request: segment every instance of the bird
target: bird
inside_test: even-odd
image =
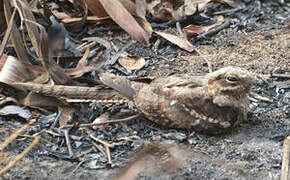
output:
[[[248,96],[252,86],[257,82],[258,78],[255,74],[243,69],[232,67],[224,67],[220,69],[201,76],[182,74],[178,74],[156,78],[152,81],[147,83],[129,80],[124,77],[115,75],[111,73],[106,72],[99,74],[100,81],[105,86],[114,90],[101,89],[96,87],[65,86],[59,85],[42,85],[38,84],[17,82],[12,84],[15,88],[27,90],[31,92],[68,99],[66,98],[78,98],[90,100],[110,100],[111,98],[124,101],[124,102],[133,101],[139,111],[150,120],[162,126],[178,129],[187,129],[199,133],[216,135],[227,132],[247,118],[247,113],[249,105],[249,101]]]
[[[178,74],[164,77],[160,77],[147,84],[138,82],[130,81],[123,77],[116,76],[109,73],[101,75],[100,80],[106,85],[116,90],[120,93],[132,99],[138,109],[150,120],[160,125],[171,128],[192,130],[198,133],[217,135],[227,132],[247,118],[247,113],[249,105],[249,101],[248,97],[251,87],[257,79],[254,74],[239,68],[229,67],[225,67],[210,73],[204,76],[195,76],[184,74]]]

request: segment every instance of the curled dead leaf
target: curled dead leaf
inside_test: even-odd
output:
[[[144,67],[145,63],[145,59],[143,57],[137,56],[131,56],[126,53],[125,54],[124,52],[118,60],[119,64],[122,66],[130,73],[134,70],[138,70]]]
[[[80,31],[83,27],[86,21],[88,14],[88,6],[86,2],[87,1],[79,0],[76,0],[72,1],[68,1],[68,3],[72,3],[73,9],[73,11],[69,12],[66,10],[62,9],[62,7],[61,6],[57,6],[60,8],[51,7],[47,5],[45,5],[46,16],[48,16],[47,19],[49,19],[49,16],[52,15],[58,20],[62,22],[69,31],[76,32]],[[55,2],[50,2],[53,3]]]
[[[154,32],[156,33],[162,37],[166,39],[176,45],[185,50],[189,52],[192,52],[194,50],[194,46],[187,40],[172,34],[165,33],[156,31]]]
[[[148,4],[148,9],[152,16],[154,20],[162,22],[168,22],[174,20],[174,13],[173,6],[171,2],[161,2],[160,0],[158,1],[153,1]]]
[[[83,74],[92,70],[94,70],[94,67],[92,66],[88,66],[87,63],[88,56],[90,51],[88,47],[86,50],[86,51],[83,56],[79,61],[76,68],[68,69],[66,69],[66,73],[69,75],[75,77],[73,78],[81,77]]]

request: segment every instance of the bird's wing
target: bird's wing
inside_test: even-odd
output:
[[[181,87],[189,87],[187,88],[201,87],[204,76],[194,76],[186,75],[182,74],[184,75],[174,75],[166,77],[161,77],[155,80],[151,83],[150,82],[150,86],[153,86],[163,88]]]
[[[131,81],[125,78],[126,77],[117,76],[111,73],[104,73],[99,75],[101,82],[105,85],[117,91],[121,94],[126,96],[132,99],[141,88],[147,84],[143,83],[140,83]]]

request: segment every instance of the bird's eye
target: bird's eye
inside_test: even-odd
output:
[[[238,80],[238,78],[234,76],[228,76],[227,79],[227,81],[233,82],[237,82]]]

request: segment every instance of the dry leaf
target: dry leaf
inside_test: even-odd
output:
[[[139,42],[142,42],[146,44],[149,44],[149,38],[148,34],[136,21],[133,17],[123,5],[119,1],[113,0],[99,0],[99,1],[102,5],[106,11],[115,22],[122,28],[126,31],[135,39]]]
[[[136,0],[136,13],[138,17],[145,19],[147,18],[145,18],[147,5],[146,0]]]
[[[189,16],[194,14],[198,12],[202,12],[209,4],[212,0],[178,0],[174,1],[168,0],[154,0],[156,1],[151,1],[148,5],[148,9],[149,11],[152,15],[155,20],[163,22],[176,21],[182,20],[181,19],[185,16]]]
[[[28,34],[29,37],[32,44],[35,49],[36,53],[38,57],[42,57],[43,56],[39,45],[40,39],[40,35],[39,37],[40,32],[38,31],[38,27],[36,21],[30,8],[29,5],[26,0],[21,0],[23,1],[16,1],[19,2],[18,5],[21,9],[21,12],[26,20],[22,19],[20,20],[24,20],[24,23],[26,27]]]
[[[101,18],[97,16],[87,16],[87,21],[90,23],[100,23],[109,24],[113,24],[113,23],[112,19],[108,16],[103,18]]]
[[[25,21],[24,21],[26,25],[29,37],[35,49],[39,59],[40,59],[44,67],[49,73],[50,77],[53,79],[56,84],[67,84],[71,83],[71,82],[70,78],[66,75],[64,71],[55,61],[51,59],[51,56],[49,56],[48,37],[46,31],[41,25],[37,24],[31,10],[28,5],[27,1],[23,0],[24,1],[16,1],[20,3],[17,5],[21,8]],[[48,77],[44,78],[46,80],[47,78]]]
[[[197,36],[197,35],[202,33],[205,32],[205,28],[204,30],[203,26],[200,26],[192,24],[190,25],[189,25],[184,28],[183,29],[185,34],[188,39],[192,38],[193,37]]]
[[[96,16],[100,18],[102,18],[109,17],[109,16],[106,12],[102,5],[101,4],[98,0],[89,0],[85,1],[87,2],[88,7],[90,11],[91,12]]]
[[[95,69],[96,69],[96,67],[90,66],[87,65],[87,59],[90,51],[88,47],[86,50],[86,51],[83,56],[79,61],[76,68],[67,69],[65,70],[67,74],[74,77],[75,78],[80,77],[85,73],[89,72]]]
[[[146,12],[147,6],[146,0],[136,0],[136,19],[138,22],[144,29],[147,33],[152,34],[153,31],[151,25],[147,20],[145,16],[146,16]]]
[[[28,57],[25,49],[24,46],[21,35],[16,25],[15,26],[15,22],[12,22],[11,37],[12,42],[18,58],[19,58],[19,60],[25,63],[29,63]],[[6,23],[8,23],[12,16],[11,15],[9,1],[5,0],[4,3],[4,9],[5,13]]]
[[[83,56],[78,63],[76,68],[81,68],[87,65],[87,61],[90,50],[91,49],[87,48]]]
[[[0,73],[0,81],[6,83],[6,84],[10,84],[14,82],[20,82],[28,80],[33,79],[39,74],[38,72],[30,71],[28,71],[26,67],[20,61],[14,57],[10,56],[9,55]]]
[[[180,37],[174,35],[161,32],[156,31],[154,32],[166,39],[174,44],[175,44],[181,48],[189,52],[192,52],[194,50],[194,46],[187,40]]]
[[[60,84],[63,85],[67,85],[72,83],[72,81],[70,77],[68,77],[64,70],[65,69],[63,69],[53,60],[52,60],[50,65],[49,72],[50,76],[54,82],[55,84],[60,85]]]
[[[15,116],[15,115],[24,119],[28,119],[32,116],[31,115],[30,111],[27,110],[22,107],[20,107],[16,105],[9,105],[2,107],[0,110],[0,115],[5,116]]]
[[[212,1],[213,0],[194,0],[196,1],[189,0],[185,0],[184,5],[184,15],[186,16],[193,15],[198,9],[198,13],[199,12],[205,11],[204,10],[208,3]]]
[[[162,2],[159,0],[157,1],[152,1],[152,2],[148,4],[148,9],[151,14],[152,14],[154,20],[155,19],[157,21],[164,22],[168,22],[174,20],[174,14],[173,5],[169,2]]]
[[[241,5],[242,3],[242,2],[231,0],[219,0],[220,3],[225,3],[233,8],[236,8],[238,6],[236,5]]]
[[[86,51],[81,59],[78,63],[76,68],[65,69],[65,72],[70,76],[74,78],[76,78],[80,77],[85,73],[97,70],[101,68],[103,63],[101,62],[95,63],[92,60],[90,65],[87,65],[87,61],[89,54],[89,48],[87,48]]]
[[[193,24],[186,26],[188,27],[183,28],[185,34],[188,39],[192,38],[204,32],[206,32],[213,28],[222,24],[223,22],[224,24],[225,18],[224,20],[223,16],[218,16],[217,18],[217,22],[211,25],[207,26],[203,26],[193,25]]]
[[[72,119],[73,115],[76,110],[72,107],[64,106],[66,107],[60,106],[58,108],[59,113],[60,112],[62,112],[59,118],[59,126],[61,127],[68,124]]]
[[[3,5],[3,0],[0,0],[0,37],[1,35],[4,31],[5,31],[7,26],[6,25],[5,21],[5,17]]]
[[[0,56],[0,71],[1,71],[6,62],[6,61],[8,57],[7,55],[3,54],[4,55]]]
[[[136,20],[143,28],[148,34],[151,34],[152,33],[152,29],[151,24],[147,21],[145,17],[146,13],[146,7],[147,5],[145,0],[140,0],[136,1],[136,5],[133,1],[129,0],[119,0],[119,1],[123,6]],[[87,0],[87,3],[91,12],[95,15],[95,21],[93,17],[88,17],[88,21],[89,20],[93,22],[102,22],[107,24],[112,22],[108,19],[112,19],[111,18],[104,9],[99,0]]]
[[[131,70],[138,70],[144,67],[145,63],[145,59],[143,57],[137,56],[131,56],[126,53],[123,53],[118,60],[119,64],[122,66],[130,73],[133,71]]]
[[[8,24],[8,28],[7,28],[4,38],[3,37],[0,49],[0,57],[1,57],[3,53],[9,38],[12,28],[14,22],[15,12],[16,14],[16,10],[15,8]],[[3,18],[5,18],[4,15],[5,14],[1,12],[0,11],[0,15],[1,17],[1,13],[3,14]],[[5,19],[3,22],[1,19],[2,23],[5,23]],[[0,28],[1,26],[1,21],[0,23]],[[5,28],[7,27],[5,26],[4,26]],[[1,36],[1,31],[0,34]]]
[[[93,71],[100,69],[100,67],[99,66],[95,66],[90,65],[83,67],[79,69],[66,69],[66,73],[73,78],[77,78],[82,76],[83,74]]]
[[[106,112],[104,113],[98,117],[92,122],[94,123],[98,123],[105,122],[109,120],[109,112]],[[102,130],[107,126],[109,125],[107,124],[108,125],[103,124],[105,125],[92,126],[92,127],[94,130],[98,129]]]
[[[58,8],[52,7],[47,6],[49,5],[45,5],[45,9],[46,15],[47,16],[53,15],[57,20],[61,21],[69,31],[75,32],[79,32],[83,27],[86,21],[88,13],[88,6],[85,0],[74,0],[73,3],[74,9],[73,9],[71,14],[67,14],[69,13],[65,10],[64,11],[60,5]],[[71,3],[73,2],[68,2]],[[48,18],[50,17],[45,17]]]

